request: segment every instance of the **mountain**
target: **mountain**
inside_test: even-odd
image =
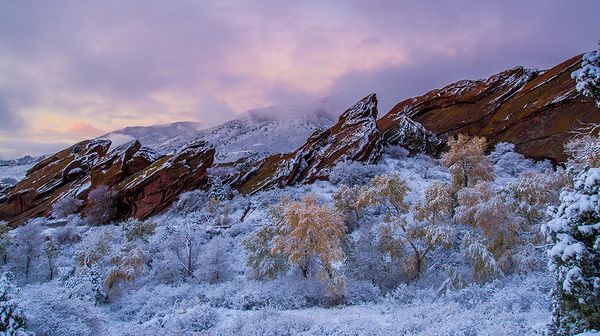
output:
[[[443,138],[461,133],[476,136],[485,136],[492,145],[499,142],[510,142],[515,144],[518,151],[528,157],[539,159],[549,159],[560,162],[567,160],[562,146],[572,135],[572,131],[587,123],[600,123],[600,112],[592,100],[580,94],[575,88],[575,82],[571,77],[571,73],[580,67],[581,56],[576,56],[546,71],[529,70],[519,66],[482,80],[464,80],[449,85],[441,89],[433,90],[421,96],[405,100],[394,106],[391,111],[377,122],[386,142],[394,143],[399,129],[403,129],[402,124],[403,117],[408,117],[421,124],[428,130]]]
[[[306,105],[275,106],[250,110],[241,114],[235,119],[214,127],[203,128],[201,123],[185,122],[145,127],[130,127],[109,133],[99,138],[109,139],[118,144],[137,139],[143,146],[151,148],[162,154],[172,153],[191,141],[198,140],[204,140],[214,145],[217,150],[215,158],[216,162],[231,162],[245,157],[262,158],[275,153],[288,152],[303,144],[307,137],[317,129],[326,128],[334,124],[340,112],[345,106],[337,97],[328,97]]]
[[[579,57],[574,57],[546,71],[528,70],[520,66],[481,80],[464,80],[399,103],[378,121],[377,98],[373,93],[344,111],[335,122],[333,115],[342,111],[334,100],[324,100],[304,106],[276,107],[248,111],[236,119],[208,129],[199,129],[199,124],[183,123],[146,127],[134,127],[110,133],[100,139],[84,141],[40,161],[27,172],[26,177],[0,199],[0,218],[16,226],[29,218],[48,215],[53,203],[68,196],[82,199],[84,213],[89,205],[88,192],[102,185],[109,187],[117,205],[119,218],[146,218],[167,209],[184,191],[209,188],[211,182],[208,170],[244,195],[268,189],[329,179],[329,171],[341,161],[376,162],[385,146],[400,145],[412,153],[423,152],[434,155],[439,153],[447,137],[461,133],[486,137],[491,143],[512,142],[522,154],[534,158],[546,158],[559,162],[566,159],[563,146],[578,126],[588,123],[600,123],[600,112],[594,103],[575,90],[575,83],[569,74],[579,67]],[[119,146],[121,141],[135,139]]]

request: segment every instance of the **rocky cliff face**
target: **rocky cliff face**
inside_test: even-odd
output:
[[[163,210],[170,206],[175,199],[183,192],[202,188],[207,185],[208,179],[207,171],[213,163],[215,151],[214,147],[203,141],[199,141],[188,145],[171,156],[164,157],[154,162],[146,168],[132,175],[116,186],[121,201],[129,211],[124,217],[146,218]]]
[[[0,219],[9,221],[11,223],[18,223],[32,217],[47,215],[53,203],[66,195],[79,195],[81,190],[83,190],[91,169],[107,152],[110,145],[109,141],[100,140],[88,141],[78,143],[39,162],[28,171],[25,178],[16,185],[6,196],[6,200],[0,206]]]
[[[571,136],[570,132],[584,123],[600,122],[600,112],[591,100],[578,93],[575,89],[575,83],[569,75],[580,66],[581,56],[576,56],[546,71],[529,70],[519,67],[502,72],[484,80],[464,80],[449,85],[441,89],[431,91],[422,96],[400,102],[391,111],[378,121],[378,126],[387,142],[393,143],[406,115],[442,138],[461,133],[486,137],[493,144],[504,141],[514,143],[518,151],[529,157],[540,159],[547,158],[557,161],[564,161],[566,157],[563,151],[563,144]]]
[[[247,194],[277,186],[283,186],[304,183],[327,178],[327,172],[340,161],[351,160],[365,162],[374,162],[381,153],[380,133],[376,126],[377,108],[377,97],[372,94],[363,99],[343,113],[336,124],[329,129],[315,131],[308,139],[305,144],[293,152],[285,154],[277,154],[260,161],[242,173],[233,184],[241,193]]]
[[[9,221],[10,225],[17,225],[30,218],[49,215],[53,203],[68,196],[86,201],[88,192],[101,185],[107,186],[116,194],[119,212],[118,216],[122,218],[130,217],[143,218],[157,213],[170,205],[173,200],[182,192],[203,187],[207,181],[207,170],[212,164],[215,148],[205,143],[193,143],[185,147],[173,156],[162,157],[150,149],[142,147],[137,140],[108,151],[112,142],[105,140],[88,140],[77,144],[53,155],[38,163],[29,170],[25,178],[9,191],[0,207],[0,219]],[[84,212],[87,205],[84,201]]]

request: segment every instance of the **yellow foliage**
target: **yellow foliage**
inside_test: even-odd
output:
[[[492,164],[485,154],[485,151],[487,146],[486,139],[482,137],[471,137],[461,134],[456,137],[452,137],[448,139],[449,151],[443,155],[441,163],[450,169],[453,177],[453,182],[456,187],[465,187],[472,186],[481,181],[490,181],[494,179],[494,170]]]
[[[273,254],[281,253],[287,256],[290,263],[299,265],[304,276],[308,276],[311,259],[316,256],[331,282],[339,280],[335,274],[335,266],[343,260],[344,254],[342,247],[342,242],[345,237],[346,228],[343,216],[338,212],[333,210],[326,205],[320,205],[315,195],[308,195],[303,198],[301,202],[292,202],[286,205],[283,214],[285,229],[278,229],[273,240],[274,246],[272,250]]]

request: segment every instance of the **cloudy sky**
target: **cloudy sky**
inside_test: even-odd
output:
[[[414,1],[285,1],[205,1],[195,0],[153,1],[149,0],[47,1],[0,1],[0,158],[51,152],[78,140],[93,137],[118,128],[190,120],[213,124],[229,119],[250,108],[282,104],[303,104],[334,93],[355,101],[372,91],[379,94],[381,115],[398,101],[463,78],[480,78],[517,65],[539,68],[552,66],[571,56],[595,48],[600,35],[600,1],[596,0]]]

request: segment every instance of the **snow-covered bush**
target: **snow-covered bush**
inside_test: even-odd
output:
[[[561,205],[552,209],[553,219],[543,226],[544,233],[552,246],[548,253],[550,257],[550,269],[555,273],[556,283],[553,293],[553,327],[551,331],[557,335],[569,335],[594,329],[600,329],[600,176],[600,168],[591,168],[580,173],[575,180],[573,191],[565,192],[560,197]]]
[[[113,220],[116,214],[115,195],[111,189],[104,185],[100,185],[89,193],[87,199],[88,206],[87,204],[85,211],[85,220],[92,225],[100,225],[105,224]]]
[[[366,185],[370,180],[372,178],[383,173],[383,168],[377,165],[367,164],[349,160],[340,162],[333,168],[329,174],[330,181],[335,184],[358,185]]]
[[[495,146],[493,151],[489,154],[489,158],[494,166],[495,174],[500,177],[515,177],[526,171],[531,170],[535,164],[531,159],[526,159],[523,155],[517,152],[514,144],[505,142],[500,142]]]
[[[22,304],[28,308],[26,312],[29,329],[39,335],[110,335],[115,333],[111,329],[110,316],[96,306],[94,302],[83,300],[71,292],[71,288],[60,287],[59,282],[51,282],[42,284],[30,285],[21,290]]]
[[[78,212],[83,204],[83,200],[76,199],[70,196],[67,196],[52,204],[51,217],[58,219],[62,219],[67,217]]]
[[[3,221],[0,221],[0,259],[2,262],[2,264],[6,264],[8,261],[8,252],[11,246],[11,240],[10,229],[7,222]]]
[[[122,228],[125,237],[127,241],[132,242],[138,240],[142,242],[147,243],[149,237],[155,234],[156,224],[152,221],[142,221],[132,218],[122,223]]]

